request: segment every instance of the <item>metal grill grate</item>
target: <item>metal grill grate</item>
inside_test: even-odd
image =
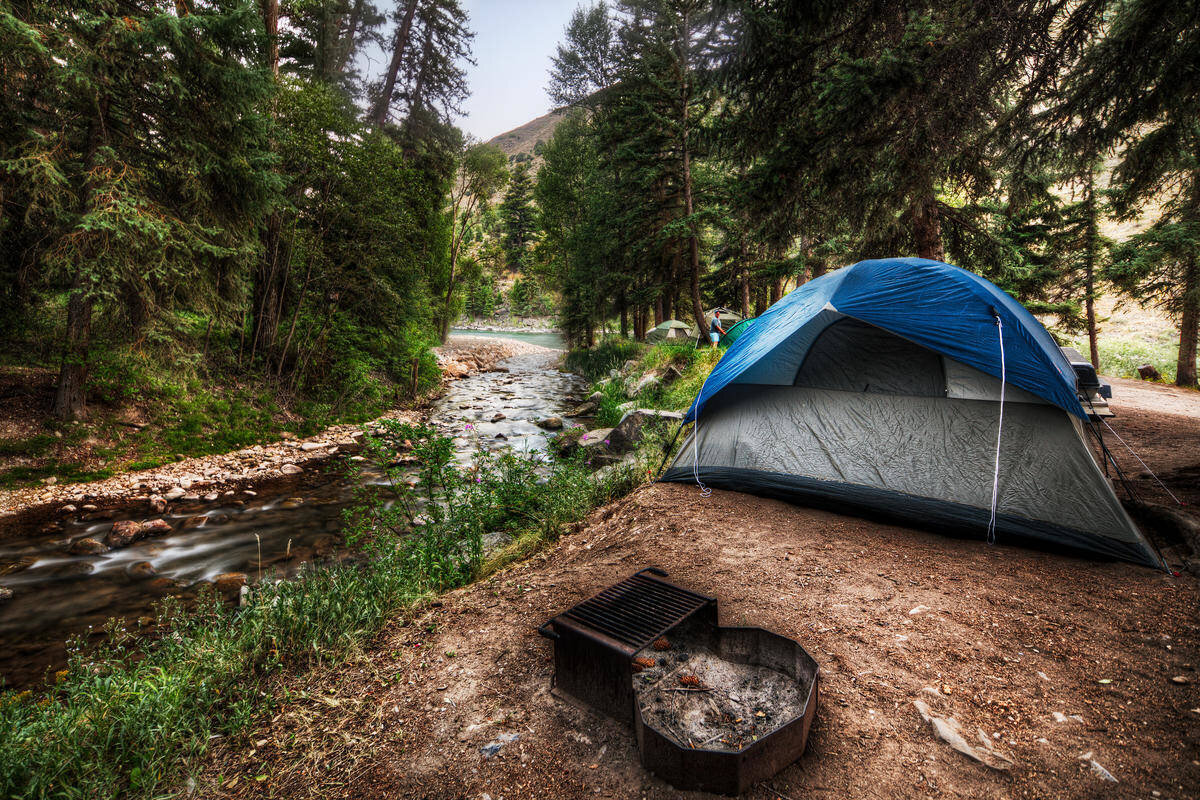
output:
[[[567,611],[562,615],[639,650],[646,646],[689,615],[710,602],[709,598],[655,578],[642,571],[610,587]]]

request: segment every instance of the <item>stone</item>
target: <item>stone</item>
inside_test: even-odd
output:
[[[634,450],[644,437],[648,426],[658,425],[665,427],[676,426],[682,423],[683,413],[639,408],[628,411],[609,435],[609,449],[616,454]]]
[[[978,731],[980,744],[974,745],[968,742],[964,736],[960,724],[952,717],[946,718],[934,713],[923,700],[916,700],[912,702],[923,719],[933,727],[936,735],[957,751],[995,770],[1010,770],[1014,764],[1011,758],[995,750],[992,741],[981,729]]]
[[[134,520],[122,520],[114,523],[105,538],[105,542],[111,547],[124,547],[139,539],[142,527],[141,523]]]
[[[192,488],[193,485],[202,481],[203,479],[197,475],[189,473],[185,473],[184,475],[180,476],[177,482],[177,485],[185,490]]]
[[[280,466],[280,472],[285,475],[295,475],[303,472],[303,468],[291,463],[286,463]]]
[[[13,596],[13,590],[7,587],[0,586],[0,603],[8,602]]]
[[[76,512],[76,505],[68,504],[63,506],[59,509],[59,513],[63,515],[67,515],[72,514]]]
[[[139,561],[130,565],[127,570],[128,575],[136,579],[147,579],[152,577],[157,573],[151,563],[147,561]]]
[[[86,537],[73,541],[67,550],[72,554],[77,555],[97,555],[108,551],[109,548],[103,543],[96,539],[91,537]]]
[[[307,441],[300,444],[300,449],[305,452],[311,452],[322,448],[326,445],[316,442]]]
[[[166,492],[163,496],[168,501],[180,499],[186,494],[186,490],[181,486],[175,486]]]
[[[197,515],[186,518],[181,526],[181,530],[199,528],[205,526],[208,521],[208,517],[204,515]]]
[[[166,520],[159,518],[142,523],[140,533],[141,537],[160,535],[168,533],[172,531],[172,526]]]
[[[51,486],[57,484],[57,478],[52,476],[41,479],[41,481],[44,485]]]
[[[597,409],[597,404],[588,401],[578,405],[569,412],[567,416],[576,417],[590,416],[594,415]]]
[[[152,513],[161,514],[166,512],[168,504],[166,500],[162,496],[154,495],[149,498],[148,503]]]
[[[1103,781],[1117,783],[1117,778],[1095,760],[1093,751],[1088,751],[1078,757],[1088,765],[1091,771]]]
[[[506,419],[506,415],[502,412],[498,412],[491,418],[491,422],[495,423],[500,421]]]
[[[635,382],[631,379],[626,382],[625,389],[626,396],[631,399],[661,384],[661,380],[656,372],[652,371],[643,375]]]
[[[606,395],[599,391],[595,391],[590,395],[586,398],[586,402],[592,403],[598,406],[604,399]]]
[[[1151,364],[1144,364],[1136,367],[1139,378],[1143,380],[1156,381],[1161,380],[1161,375],[1157,369]]]
[[[536,424],[540,427],[547,430],[561,430],[563,427],[563,421],[561,417],[555,416],[548,417],[538,420]]]
[[[207,502],[212,502],[217,500],[221,496],[219,492],[214,491],[207,494],[202,499]]]
[[[225,592],[232,592],[237,590],[248,582],[248,577],[246,573],[238,572],[222,573],[213,578],[213,584],[218,591]]]

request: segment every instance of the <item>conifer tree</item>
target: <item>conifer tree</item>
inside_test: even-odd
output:
[[[500,218],[503,224],[503,246],[507,265],[510,270],[522,269],[526,264],[526,258],[534,243],[537,229],[537,221],[536,210],[532,204],[533,180],[528,164],[523,162],[513,170],[507,191],[499,209]]]

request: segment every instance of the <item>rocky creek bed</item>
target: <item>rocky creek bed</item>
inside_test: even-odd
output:
[[[5,496],[13,513],[0,520],[0,687],[31,687],[65,663],[70,638],[96,639],[111,618],[151,635],[156,602],[170,595],[187,602],[209,583],[233,602],[242,586],[266,576],[292,578],[305,563],[343,559],[342,514],[353,499],[356,484],[348,478],[349,460],[358,460],[362,430],[357,426],[340,426],[306,441],[286,441],[113,479],[98,485],[54,486]],[[397,412],[412,422],[422,418],[455,440],[459,462],[468,463],[477,450],[545,451],[549,434],[535,423],[565,414],[576,404],[584,382],[555,368],[559,352],[527,343],[481,340],[454,340],[438,354],[452,379],[439,399],[423,412]],[[379,480],[379,474],[364,468],[359,480]]]

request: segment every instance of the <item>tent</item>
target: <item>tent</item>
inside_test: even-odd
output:
[[[676,340],[685,341],[693,338],[692,328],[679,320],[667,320],[647,332],[645,341],[653,343],[670,340]]]
[[[726,334],[721,337],[719,344],[725,347],[731,346],[734,342],[744,334],[755,321],[755,318],[746,318],[726,329]]]
[[[994,536],[998,541],[1044,545],[1155,566],[1163,563],[1123,509],[1083,437],[1087,415],[1076,394],[1076,375],[1048,332],[1019,303],[983,278],[951,265],[925,259],[886,259],[861,262],[801,285],[769,309],[727,350],[684,417],[697,423],[662,480],[702,483],[961,535]]]

